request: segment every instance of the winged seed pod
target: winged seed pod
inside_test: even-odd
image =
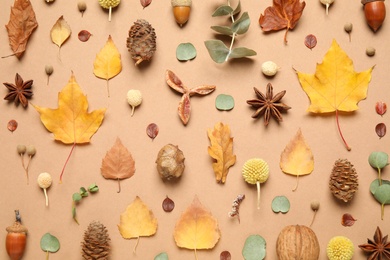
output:
[[[358,177],[356,171],[353,166],[348,160],[344,159],[339,159],[335,162],[330,178],[329,183],[329,187],[333,195],[337,198],[345,202],[349,202],[353,197],[355,193],[358,189]]]
[[[110,238],[107,230],[105,226],[98,221],[92,221],[89,225],[87,229],[84,234],[84,241],[80,244],[82,244],[82,258],[87,260],[98,259],[109,259],[110,249]]]
[[[243,177],[246,182],[250,184],[256,184],[257,186],[257,208],[260,209],[260,184],[265,182],[268,179],[269,175],[269,167],[267,163],[262,159],[257,158],[253,158],[246,161],[243,167],[242,171]]]
[[[127,47],[132,59],[136,61],[135,65],[139,64],[143,61],[149,61],[152,57],[156,49],[156,36],[154,28],[144,19],[138,19],[131,27],[129,31],[129,36],[127,39]]]

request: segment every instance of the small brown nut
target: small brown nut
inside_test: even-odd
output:
[[[181,176],[185,168],[184,162],[185,158],[183,152],[176,146],[171,144],[167,144],[160,150],[157,156],[156,162],[157,166],[157,170],[161,178],[168,181],[172,180],[177,179]]]
[[[376,51],[374,47],[367,47],[366,50],[366,54],[371,57],[372,56],[374,56]]]
[[[384,2],[384,0],[360,0],[363,5],[364,12],[367,24],[368,24],[371,29],[375,32],[381,27],[386,16],[386,8]]]
[[[189,18],[191,9],[192,1],[193,0],[171,0],[171,4],[173,8],[173,11],[174,17],[177,23],[181,26],[187,22]]]

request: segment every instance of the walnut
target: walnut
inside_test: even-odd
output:
[[[176,146],[171,144],[167,144],[160,150],[157,156],[156,162],[157,166],[157,170],[161,178],[168,181],[178,179],[182,174],[185,168],[184,162],[185,158],[183,152]]]

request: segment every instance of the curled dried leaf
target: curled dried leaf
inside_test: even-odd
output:
[[[167,196],[166,197],[163,201],[162,203],[162,207],[165,212],[170,212],[174,209],[175,205],[174,201]]]
[[[18,125],[17,121],[12,119],[13,120],[11,120],[7,123],[7,127],[9,131],[13,132],[17,129]]]
[[[375,108],[376,112],[380,115],[382,116],[387,110],[387,104],[384,102],[380,101],[376,103]]]
[[[83,42],[84,42],[88,41],[91,35],[92,35],[89,31],[85,30],[81,30],[78,34],[78,39]]]
[[[386,126],[384,123],[380,123],[376,125],[375,130],[377,134],[379,137],[380,138],[384,137],[386,134],[387,127]]]
[[[342,225],[348,227],[353,225],[357,219],[354,219],[352,215],[348,213],[344,213],[346,214],[343,214],[341,222]]]
[[[152,123],[148,125],[146,131],[147,134],[153,141],[154,139],[158,134],[159,132],[159,126],[154,123]]]
[[[310,34],[306,36],[305,39],[304,44],[305,42],[305,46],[311,50],[312,49],[316,46],[317,42],[317,41],[316,37],[312,34]]]

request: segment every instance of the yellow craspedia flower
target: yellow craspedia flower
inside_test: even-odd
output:
[[[120,4],[120,0],[98,0],[100,5],[104,8],[107,9],[109,9],[111,6],[112,8],[118,6]]]
[[[329,242],[327,246],[327,255],[329,259],[330,260],[351,260],[353,256],[354,252],[354,246],[351,240],[346,237],[342,236],[334,236]]]
[[[268,179],[269,175],[269,167],[267,163],[262,159],[257,158],[253,158],[246,161],[243,167],[242,172],[244,180],[250,184],[263,183]]]

